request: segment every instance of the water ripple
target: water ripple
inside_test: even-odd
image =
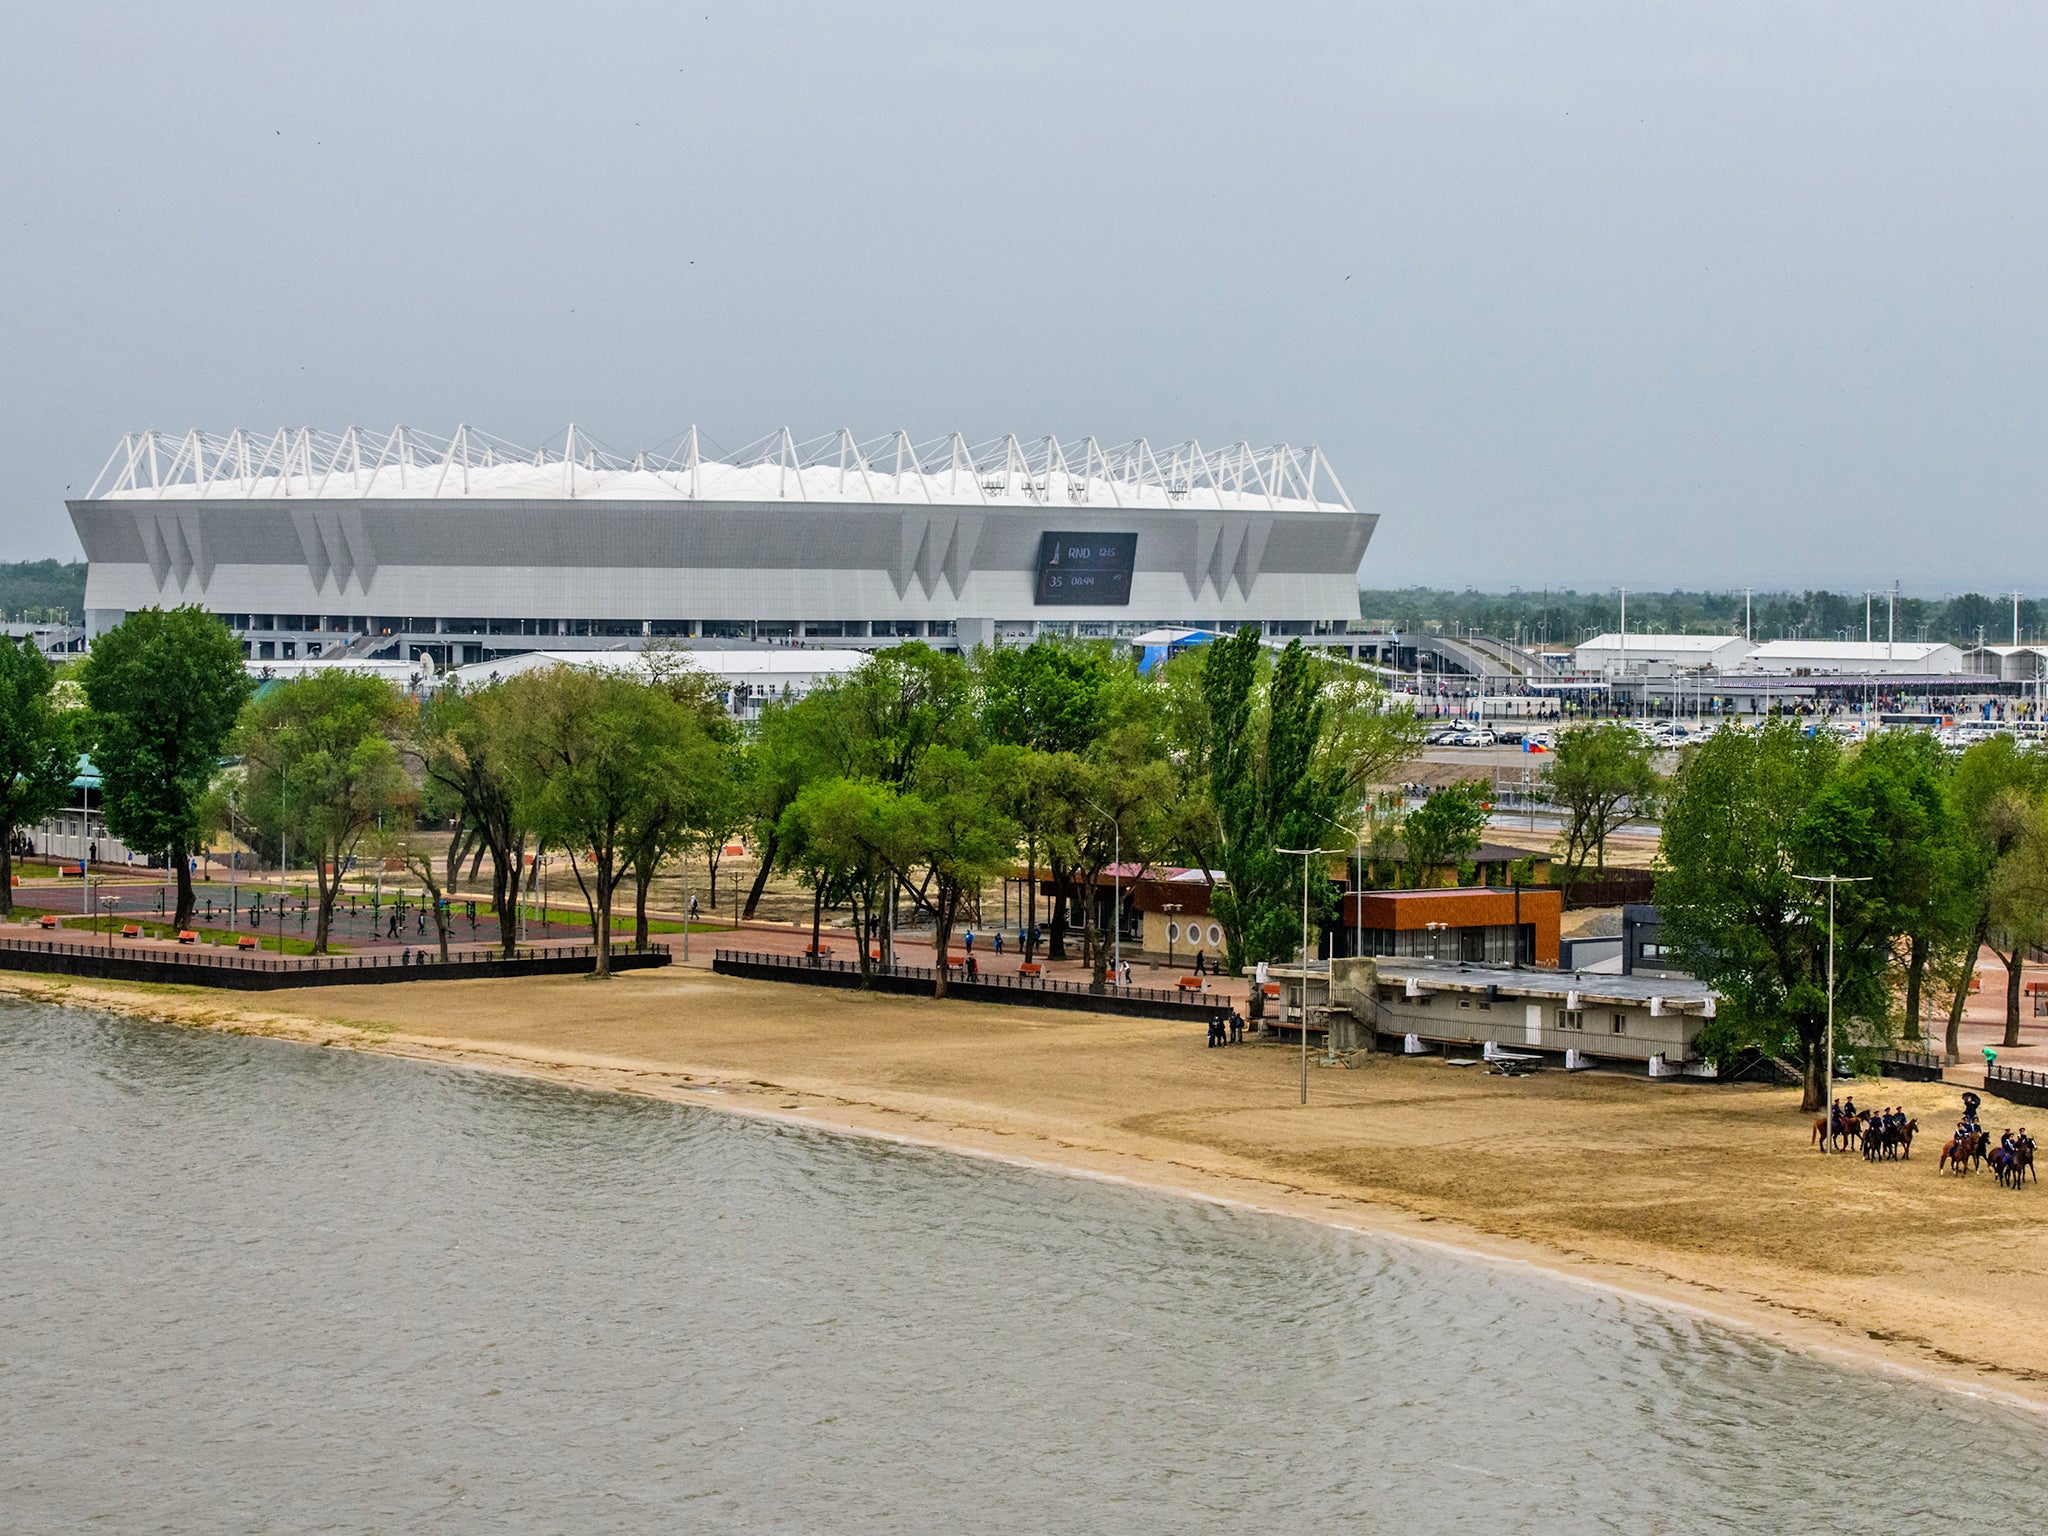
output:
[[[497,1077],[12,1004],[0,1017],[0,1523],[10,1529],[631,1531],[682,1526],[744,1532],[1040,1531],[1693,1532],[2048,1528],[2037,1471],[2047,1437],[2031,1418],[1887,1377],[1835,1369],[1699,1321],[1530,1274],[1299,1223],[907,1147]]]

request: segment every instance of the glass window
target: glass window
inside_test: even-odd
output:
[[[1622,1035],[1626,1033],[1626,1014],[1616,1012],[1611,1015],[1611,1033],[1615,1035]]]
[[[1209,941],[1212,946],[1221,946],[1223,942],[1223,936],[1220,926],[1211,924],[1208,931]]]
[[[1572,1031],[1580,1031],[1584,1029],[1583,1011],[1560,1009],[1558,1013],[1558,1026],[1561,1030]]]

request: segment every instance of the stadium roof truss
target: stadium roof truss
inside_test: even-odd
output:
[[[862,442],[846,429],[799,443],[787,427],[729,454],[702,440],[695,426],[658,452],[616,453],[573,426],[539,449],[520,447],[463,425],[444,439],[400,425],[382,434],[350,427],[336,435],[302,427],[265,434],[125,434],[94,483],[87,499],[535,499],[854,502],[1121,509],[1283,510],[1356,511],[1318,447],[1232,445],[1208,450],[1194,440],[1156,451],[1144,438],[1105,449],[1093,437],[1064,443],[1050,436],[1026,443],[1012,434],[971,447],[959,433],[915,444],[901,431]]]

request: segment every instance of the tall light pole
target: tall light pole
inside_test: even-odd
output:
[[[1120,880],[1120,821],[1103,810],[1092,801],[1082,797],[1085,803],[1111,823],[1113,832],[1113,900],[1112,933],[1113,943],[1112,984],[1119,984],[1121,980],[1120,935],[1121,923]]]
[[[288,827],[286,801],[287,787],[287,769],[280,763],[280,894],[278,916],[278,952],[282,957],[285,952],[285,907],[287,898],[286,881],[286,872],[288,864]]]
[[[1313,857],[1340,854],[1345,850],[1312,847],[1301,849],[1276,848],[1275,851],[1284,855],[1303,857],[1302,933],[1300,1031],[1300,1103],[1305,1106],[1308,1101],[1308,1051],[1307,1047],[1309,940],[1308,902],[1310,862]]]
[[[1829,1151],[1834,1128],[1832,1091],[1834,1056],[1835,957],[1835,888],[1841,883],[1865,883],[1873,877],[1843,877],[1833,874],[1822,876],[1793,875],[1795,879],[1814,884],[1826,884],[1828,888],[1828,996],[1824,1074],[1823,1112],[1828,1116],[1829,1135],[1822,1138],[1823,1152]]]

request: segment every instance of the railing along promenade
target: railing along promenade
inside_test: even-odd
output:
[[[955,1000],[1042,1007],[1202,1022],[1231,1010],[1229,998],[1156,989],[1106,985],[1100,989],[1088,984],[1003,973],[970,974],[962,966],[947,968],[946,997]],[[714,951],[713,968],[718,974],[846,989],[862,988],[894,994],[931,996],[937,975],[933,967],[871,963],[864,978],[859,963],[806,956],[719,948]]]
[[[1946,1062],[1942,1054],[1899,1048],[1886,1048],[1879,1053],[1879,1076],[1912,1081],[1938,1082],[1943,1080]]]
[[[593,969],[598,947],[591,943],[519,948],[510,958],[494,947],[452,951],[444,962],[433,947],[327,956],[282,956],[196,947],[174,950],[160,944],[78,943],[0,935],[0,968],[101,979],[141,981],[249,990],[578,973]],[[672,956],[666,944],[639,945],[628,942],[611,945],[611,968],[629,970],[669,965]]]
[[[2012,1101],[2035,1107],[2048,1108],[2048,1072],[1991,1063],[1986,1068],[1984,1086],[1987,1092]]]

